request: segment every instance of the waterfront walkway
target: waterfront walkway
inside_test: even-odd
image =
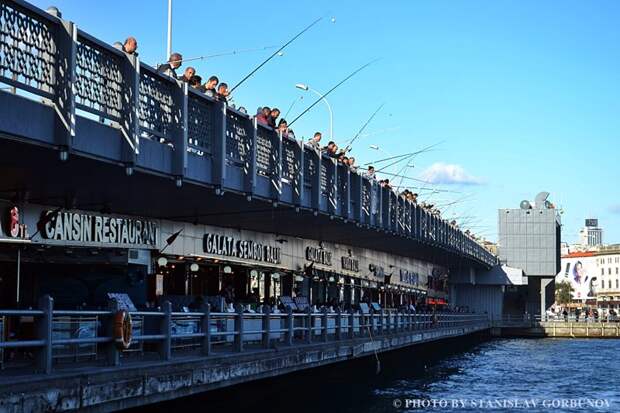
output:
[[[492,329],[492,335],[506,337],[561,337],[584,338],[620,338],[620,323],[616,321],[599,320],[582,318],[578,320],[573,317],[566,319],[557,318],[525,317],[506,316],[500,319],[491,321]]]
[[[423,343],[462,336],[486,330],[491,326],[486,315],[454,313],[418,314],[411,312],[381,311],[373,313],[349,312],[263,313],[212,313],[207,306],[202,312],[172,313],[169,302],[164,304],[162,312],[132,312],[134,333],[129,351],[119,351],[119,340],[111,334],[100,336],[99,331],[112,331],[115,313],[103,311],[54,311],[52,300],[43,300],[40,310],[27,311],[27,317],[33,317],[38,335],[34,340],[0,342],[0,349],[27,349],[32,352],[32,361],[20,363],[10,362],[0,374],[0,412],[42,412],[72,410],[105,412],[172,399],[213,389],[356,358],[378,355],[383,352]],[[26,312],[18,310],[2,310],[0,317],[23,317]],[[81,334],[61,335],[63,330],[73,325],[82,326],[76,330]]]

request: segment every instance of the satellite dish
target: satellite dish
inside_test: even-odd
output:
[[[530,209],[532,208],[530,202],[526,200],[522,200],[520,204],[520,208],[525,210]]]
[[[549,192],[541,192],[536,196],[535,201],[535,205],[537,209],[543,209],[546,207],[546,203],[547,199],[550,196]]]

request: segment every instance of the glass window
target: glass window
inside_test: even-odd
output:
[[[618,279],[614,280],[616,281],[616,289],[620,288],[620,280]]]
[[[601,268],[601,275],[604,276],[604,268]]]

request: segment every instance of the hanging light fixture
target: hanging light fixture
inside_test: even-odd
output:
[[[223,271],[225,274],[229,274],[232,273],[232,268],[229,266],[227,265],[223,267]]]
[[[255,269],[252,269],[250,272],[250,276],[253,277],[257,277],[258,273]]]
[[[275,280],[279,280],[280,278],[280,274],[276,272],[272,274],[272,279]]]
[[[199,269],[199,265],[196,263],[192,263],[190,266],[190,271],[195,272],[197,272]]]
[[[300,275],[296,275],[295,277],[295,281],[298,282],[303,282],[304,278],[304,277]]]
[[[168,262],[167,258],[163,257],[159,257],[157,261],[158,265],[164,267],[162,266],[166,266]]]

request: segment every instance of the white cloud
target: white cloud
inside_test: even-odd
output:
[[[448,184],[471,185],[480,185],[484,183],[480,178],[473,176],[466,172],[462,166],[455,164],[449,164],[438,162],[432,165],[422,172],[420,179],[424,180],[432,184]]]

